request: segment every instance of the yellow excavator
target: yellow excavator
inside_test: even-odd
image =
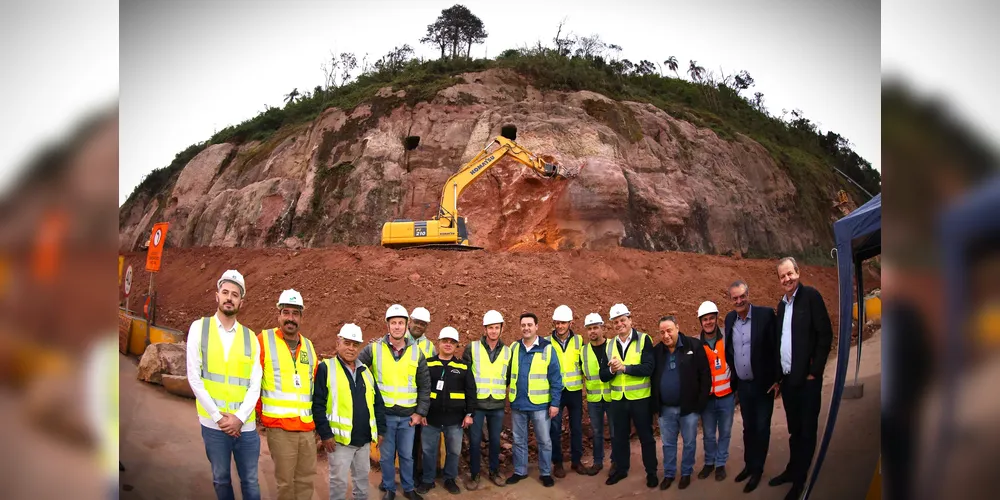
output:
[[[470,245],[468,234],[468,229],[465,217],[459,216],[457,204],[460,195],[467,186],[507,156],[534,170],[544,177],[551,178],[561,175],[558,166],[539,157],[516,143],[516,126],[506,125],[501,128],[501,135],[496,137],[479,153],[448,179],[444,186],[438,214],[434,219],[423,221],[415,221],[407,219],[397,219],[383,224],[381,246],[392,248],[432,248],[456,250],[475,250],[483,248]],[[415,149],[419,142],[419,137],[412,136],[407,138],[406,145],[407,150]]]

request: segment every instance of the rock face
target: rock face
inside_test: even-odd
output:
[[[141,357],[138,367],[137,378],[149,383],[162,384],[163,375],[186,376],[186,343],[155,343],[148,346]]]
[[[518,143],[536,154],[553,156],[568,178],[545,179],[511,159],[505,159],[467,188],[459,200],[459,212],[468,218],[471,243],[491,249],[554,249],[627,247],[726,254],[798,253],[830,244],[829,220],[806,220],[797,208],[797,188],[763,146],[744,136],[729,141],[647,104],[614,101],[594,92],[539,92],[512,73],[491,70],[463,75],[465,82],[440,91],[433,100],[410,107],[403,103],[401,91],[386,89],[372,100],[350,111],[330,108],[313,122],[280,130],[269,140],[238,145],[220,144],[207,147],[182,170],[168,197],[139,196],[121,208],[120,249],[132,250],[142,243],[154,221],[169,221],[168,245],[245,247],[276,246],[378,245],[383,223],[395,218],[426,219],[435,216],[445,181],[510,123],[518,126]],[[420,147],[407,153],[402,145],[404,136],[421,136]],[[832,199],[838,188],[831,183],[828,190]]]

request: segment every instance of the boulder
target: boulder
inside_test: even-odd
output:
[[[142,356],[138,365],[137,378],[149,383],[162,384],[162,376],[165,374],[179,376],[186,376],[186,343],[156,343],[148,346]]]
[[[169,392],[176,395],[192,399],[195,399],[195,396],[187,378],[186,375],[177,375],[163,374],[161,377],[163,387]]]

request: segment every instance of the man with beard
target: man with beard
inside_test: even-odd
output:
[[[416,307],[411,311],[408,326],[407,339],[414,342],[426,359],[429,359],[437,355],[437,350],[434,344],[425,334],[430,321],[430,313],[425,307]],[[422,460],[423,456],[422,449],[422,425],[415,426],[413,449],[412,453],[413,459],[413,470],[412,474],[414,478],[420,478],[422,469]]]
[[[379,447],[382,478],[380,489],[385,489],[383,500],[392,500],[396,497],[395,462],[398,453],[400,479],[405,497],[410,500],[423,499],[417,491],[413,475],[413,445],[415,428],[429,412],[431,382],[426,359],[414,342],[405,336],[409,317],[405,307],[394,303],[386,311],[387,334],[364,347],[357,359],[371,369],[385,404],[387,431]]]
[[[245,295],[244,277],[237,270],[227,270],[217,282],[216,300],[218,307],[216,314],[194,321],[190,327],[187,342],[187,376],[196,398],[196,405],[207,455],[212,469],[213,483],[217,498],[221,500],[230,500],[235,497],[231,481],[231,463],[235,462],[241,485],[242,497],[247,500],[259,500],[258,465],[261,444],[256,430],[256,405],[260,395],[262,372],[260,361],[260,346],[256,335],[236,319]]]
[[[257,336],[261,347],[261,362],[264,373],[261,384],[261,396],[257,408],[266,437],[270,454],[274,463],[279,500],[308,500],[312,498],[316,462],[315,427],[312,410],[312,392],[318,361],[312,342],[299,333],[304,307],[302,295],[294,289],[282,291],[277,302],[279,328],[266,330]]]

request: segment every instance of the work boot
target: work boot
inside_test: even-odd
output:
[[[727,476],[725,468],[725,466],[720,466],[716,468],[715,473],[715,479],[718,481],[724,481]]]
[[[572,470],[578,474],[583,475],[589,475],[591,474],[587,474],[587,469],[579,462],[574,462],[571,467]]]
[[[444,487],[449,493],[454,494],[459,494],[461,491],[459,487],[456,483],[454,479],[449,479],[444,481]]]
[[[505,484],[508,485],[512,485],[517,483],[521,481],[522,480],[527,478],[527,476],[514,473],[509,477],[506,479]]]
[[[415,491],[404,492],[404,497],[408,500],[423,500],[423,497],[418,493],[414,490]]]
[[[698,476],[699,479],[704,479],[708,477],[713,471],[715,467],[713,466],[715,465],[707,465],[707,463],[699,473]]]
[[[679,489],[684,489],[688,487],[690,483],[691,479],[690,475],[685,475],[687,476],[682,476],[679,482]]]
[[[480,484],[480,475],[476,474],[469,477],[465,482],[466,489],[472,491],[477,490]]]
[[[435,487],[435,483],[420,483],[414,490],[421,494],[426,494]]]
[[[791,475],[786,470],[777,476],[769,480],[768,485],[774,487],[779,486],[783,484],[792,482],[791,479]]]
[[[746,493],[749,493],[755,490],[759,484],[761,480],[761,474],[754,474],[750,476],[750,479],[745,486],[743,491]]]
[[[609,477],[615,475],[616,471],[617,473],[617,468],[615,463],[613,462],[612,461],[608,472]]]
[[[551,476],[545,475],[547,476],[540,476],[540,479],[544,487],[550,487],[554,486],[554,481]]]
[[[647,474],[646,486],[649,488],[654,488],[656,487],[658,482],[657,477],[655,474],[649,474],[648,476]]]
[[[562,463],[557,463],[553,465],[552,471],[554,476],[558,478],[564,478],[566,474],[564,469]]]
[[[489,479],[496,485],[503,488],[506,484],[505,480],[501,474],[497,471],[491,471],[489,474]]]
[[[603,464],[594,464],[586,469],[585,467],[583,474],[590,476],[594,476],[598,474],[603,468]]]
[[[395,498],[395,491],[387,491],[382,495],[382,500],[394,500]]]
[[[664,477],[664,479],[660,482],[659,487],[660,490],[665,490],[669,488],[674,480],[674,478],[672,477]]]
[[[737,483],[741,482],[745,480],[751,476],[749,469],[745,467],[736,477],[735,480]]]
[[[615,470],[615,473],[609,476],[609,477],[606,481],[605,485],[613,485],[626,478],[628,473],[621,473]]]

